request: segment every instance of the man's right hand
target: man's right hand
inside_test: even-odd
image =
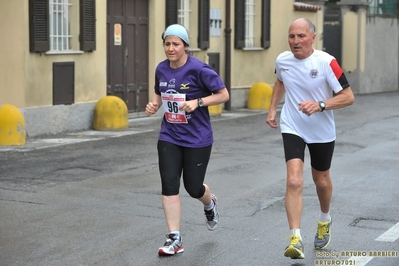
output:
[[[266,121],[266,122],[269,126],[273,128],[277,128],[278,126],[278,124],[275,117],[276,117],[276,110],[270,110],[270,108],[267,116]]]

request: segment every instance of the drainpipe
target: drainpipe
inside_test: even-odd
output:
[[[224,32],[225,32],[225,75],[224,82],[230,96],[230,99],[226,102],[225,103],[225,110],[230,111],[231,111],[231,31],[232,33],[231,24],[231,2],[230,0],[226,0],[226,11],[225,9],[226,15],[226,24]]]

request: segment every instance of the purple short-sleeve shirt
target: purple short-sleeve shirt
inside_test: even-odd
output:
[[[216,72],[206,64],[193,56],[189,55],[186,64],[177,69],[171,69],[169,59],[165,60],[158,64],[155,74],[155,84],[154,88],[156,94],[161,95],[161,93],[182,94],[186,94],[186,101],[205,97],[217,92],[225,87],[224,83]],[[164,115],[160,131],[159,140],[170,142],[179,146],[195,148],[205,147],[213,144],[213,135],[208,107],[198,107],[194,112],[186,113],[187,123],[171,123],[166,120]]]

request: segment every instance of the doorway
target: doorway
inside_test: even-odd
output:
[[[324,22],[323,31],[323,50],[328,53],[335,57],[338,63],[340,64],[342,63],[341,59],[342,55],[342,28],[341,9],[336,0],[330,1],[325,4]]]
[[[107,95],[112,95],[120,97],[127,105],[129,112],[143,112],[148,101],[148,60],[149,44],[148,37],[149,5],[148,0],[107,0]]]

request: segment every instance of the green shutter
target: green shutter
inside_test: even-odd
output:
[[[178,23],[178,1],[176,0],[166,0],[166,9],[165,7],[166,13],[165,15],[166,19],[165,24],[165,28],[172,24],[174,24]]]
[[[210,31],[210,0],[199,0],[199,4],[198,8],[199,10],[199,14],[198,19],[199,17],[198,28],[198,47],[203,50],[205,50],[209,48]]]
[[[50,49],[49,38],[49,7],[48,0],[29,0],[29,20],[30,52],[45,52]]]
[[[261,27],[262,31],[261,38],[261,44],[262,48],[266,48],[264,49],[270,48],[270,35],[271,21],[270,16],[271,0],[262,0],[262,23]]]
[[[84,51],[88,51],[90,52],[96,50],[96,27],[95,0],[80,0],[80,34],[79,38],[80,42],[80,50]]]
[[[234,34],[235,38],[234,43],[235,49],[240,49],[245,48],[245,0],[235,0],[235,21]]]

